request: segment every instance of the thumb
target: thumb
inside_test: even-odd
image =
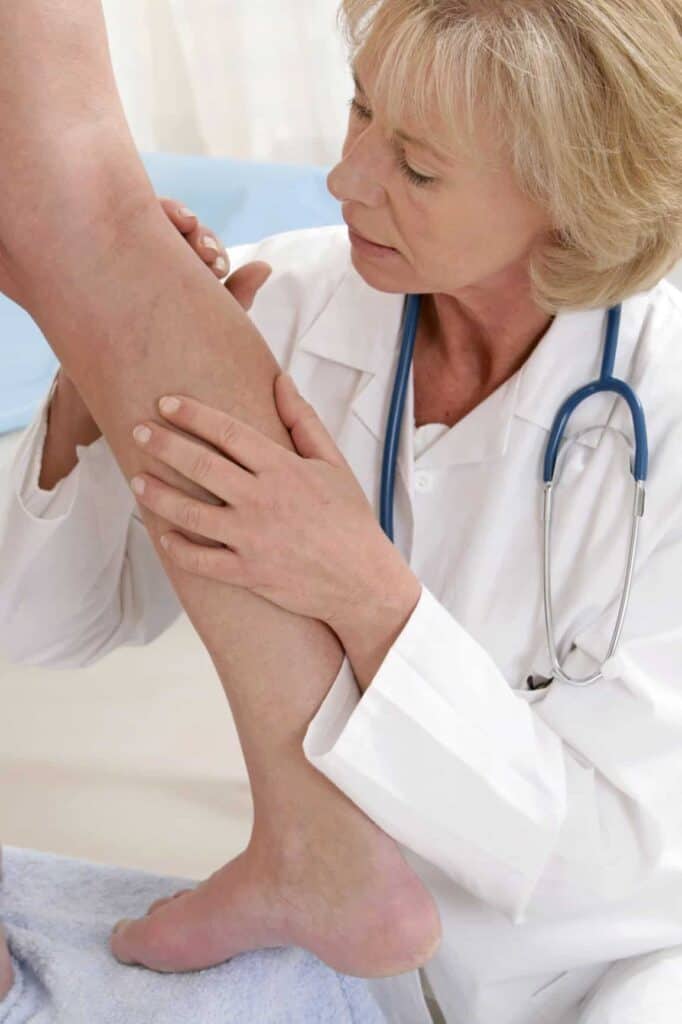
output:
[[[280,418],[290,432],[298,453],[305,458],[316,458],[321,459],[333,465],[349,467],[346,460],[311,404],[301,396],[291,376],[284,372],[275,379],[275,398]]]
[[[245,265],[233,273],[225,282],[225,286],[246,312],[250,309],[257,293],[272,273],[272,266],[259,260]]]

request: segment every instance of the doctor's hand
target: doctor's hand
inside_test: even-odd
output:
[[[289,430],[297,451],[290,451],[244,422],[186,396],[175,396],[176,411],[161,398],[158,409],[171,425],[210,443],[216,450],[151,421],[136,427],[136,440],[149,453],[227,504],[219,507],[193,498],[146,472],[130,481],[139,503],[176,527],[161,539],[172,562],[185,571],[247,589],[292,612],[323,621],[333,628],[348,615],[348,608],[366,603],[379,587],[389,586],[403,557],[384,534],[354,473],[310,404],[301,397],[289,375],[281,374],[275,380],[275,398],[280,419]],[[184,537],[183,530],[224,546],[208,547]]]
[[[225,279],[224,283],[226,288],[240,304],[246,312],[250,309],[257,293],[270,275],[272,268],[264,261],[255,261],[244,266],[229,277],[229,256],[223,244],[213,232],[201,224],[194,213],[177,200],[161,197],[160,202],[163,210],[170,221],[183,236],[196,254],[219,279]]]

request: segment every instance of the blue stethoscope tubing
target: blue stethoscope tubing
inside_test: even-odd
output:
[[[622,305],[609,308],[603,360],[599,379],[582,387],[565,400],[554,419],[545,453],[543,473],[544,495],[543,513],[544,529],[544,605],[548,649],[555,678],[574,686],[588,686],[603,677],[603,668],[587,677],[575,678],[564,671],[560,663],[554,638],[554,624],[551,597],[551,536],[554,478],[559,450],[568,421],[580,403],[599,392],[613,392],[625,400],[630,410],[635,440],[635,457],[629,466],[635,483],[631,530],[625,578],[616,622],[605,660],[609,660],[617,650],[629,603],[640,525],[645,510],[645,489],[648,470],[648,440],[645,414],[640,400],[629,384],[613,376],[622,315]],[[408,295],[404,308],[401,346],[387,424],[383,456],[380,502],[380,519],[382,528],[390,540],[394,542],[394,501],[397,460],[407,391],[422,303],[422,295]]]

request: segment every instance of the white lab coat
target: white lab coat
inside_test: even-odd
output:
[[[606,310],[559,314],[524,366],[454,427],[414,426],[413,388],[409,387],[396,490],[396,543],[423,585],[421,600],[363,696],[347,661],[306,732],[305,756],[397,841],[438,902],[445,936],[425,973],[450,1024],[576,1024],[579,1002],[613,961],[682,942],[682,294],[664,282],[625,302],[615,373],[634,384],[648,415],[650,474],[630,607],[620,651],[605,667],[607,678],[584,690],[557,683],[533,693],[525,687],[528,674],[551,675],[546,646],[542,597],[541,464],[553,417],[566,395],[599,375]],[[80,463],[51,495],[36,489],[44,427],[44,405],[23,440],[12,470],[12,491],[1,549],[0,644],[14,661],[53,666],[85,666],[120,644],[149,643],[181,611],[105,439],[79,450]],[[231,250],[234,268],[255,257],[275,268],[251,312],[277,358],[316,408],[378,510],[383,435],[397,357],[403,296],[373,291],[353,269],[343,227],[295,232]],[[620,597],[632,503],[628,456],[623,439],[606,425],[631,434],[626,405],[603,394],[580,406],[569,425],[569,435],[598,424],[570,448],[557,491],[553,544],[555,619],[560,654],[573,675],[591,672],[604,657]],[[429,1019],[416,972],[372,983],[392,1024],[418,1024]]]

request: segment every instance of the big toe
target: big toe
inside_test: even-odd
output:
[[[119,922],[110,939],[111,951],[120,962],[130,965],[139,965],[164,973],[200,970],[224,962],[235,954],[256,948],[260,943],[254,941],[252,922],[235,907],[218,899],[209,889],[201,887],[167,902],[149,915],[139,919]]]
[[[158,972],[179,972],[196,969],[206,966],[201,955],[202,944],[197,942],[197,927],[189,897],[178,897],[167,901],[140,919],[122,921],[117,924],[110,938],[111,951],[120,962],[129,965],[139,965]]]

